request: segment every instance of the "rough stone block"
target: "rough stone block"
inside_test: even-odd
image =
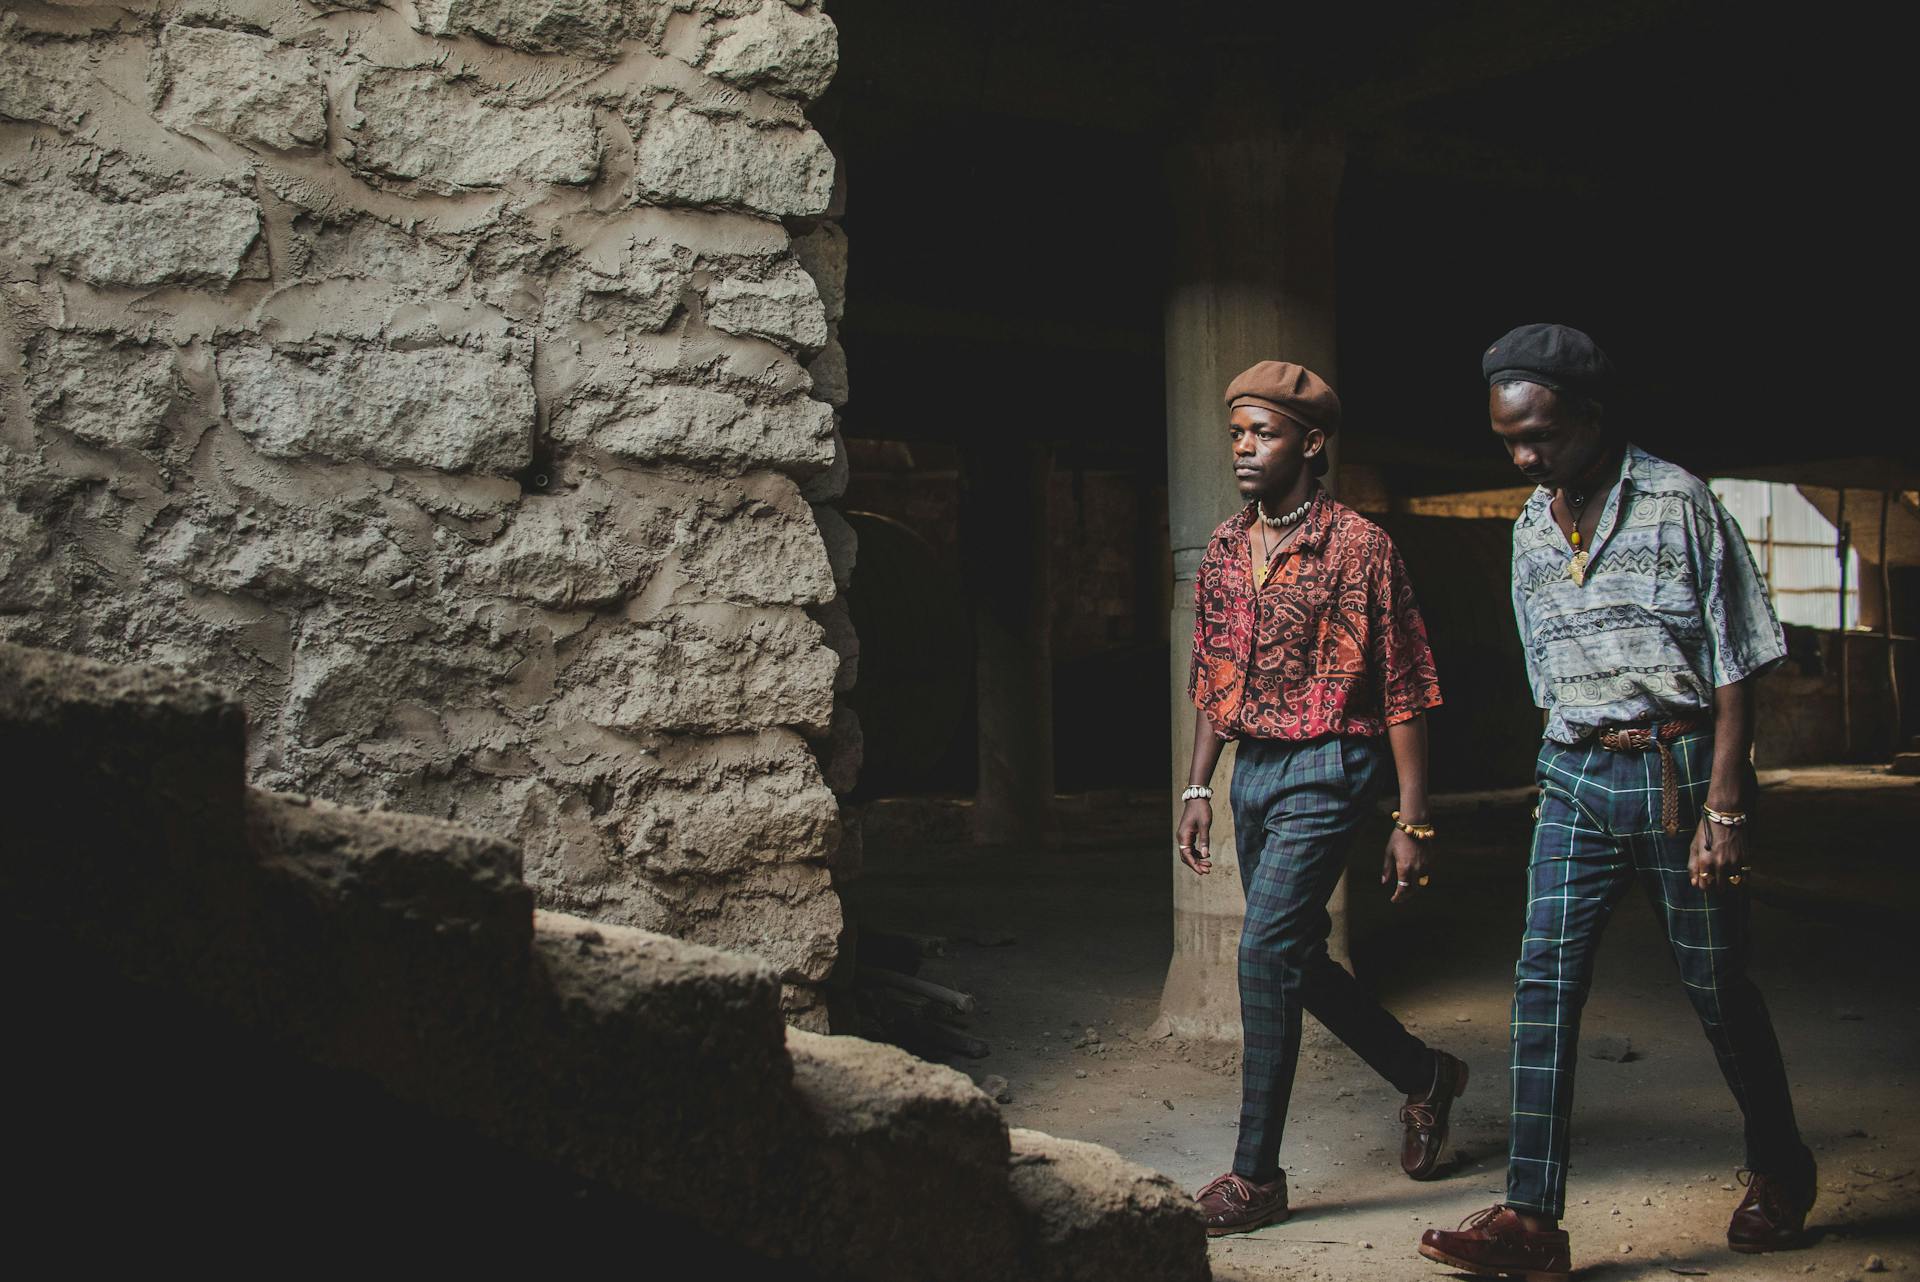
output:
[[[27,268],[44,265],[99,286],[154,286],[166,284],[226,284],[239,275],[259,232],[259,213],[253,201],[220,189],[198,188],[163,193],[141,201],[114,201],[44,183],[23,187],[0,186],[0,223],[9,233],[0,244],[0,263],[10,259]]]
[[[791,481],[778,476],[729,507],[719,500],[688,514],[674,531],[675,552],[683,572],[710,598],[749,604],[814,604],[832,599],[838,592],[821,529]]]
[[[858,1278],[907,1277],[929,1280],[1023,1277],[1014,1249],[1013,1214],[1006,1173],[1009,1148],[1006,1128],[993,1104],[963,1073],[919,1060],[896,1048],[851,1037],[825,1037],[790,1027],[785,1036],[805,1117],[805,1171],[796,1223],[776,1226],[795,1236],[796,1253]]]
[[[824,643],[821,627],[797,611],[777,613],[703,610],[682,612],[639,626],[613,626],[594,637],[566,670],[565,681],[573,689],[564,702],[566,713],[605,727],[635,732],[677,730],[731,732],[784,726],[825,727],[831,714],[832,686],[839,659]]]
[[[823,212],[832,193],[835,160],[823,140],[815,131],[784,126],[759,127],[737,118],[707,116],[677,104],[654,113],[647,121],[636,148],[635,191],[643,202],[741,208],[773,216],[811,216]]]
[[[850,458],[845,440],[836,427],[831,437],[834,450],[832,462],[824,469],[804,478],[801,485],[802,496],[810,503],[815,504],[835,502],[843,498],[851,478]]]
[[[847,235],[835,222],[823,221],[804,234],[793,238],[791,253],[816,284],[828,322],[837,323],[843,318],[845,304],[848,261]]]
[[[756,11],[723,22],[721,33],[710,48],[703,70],[722,81],[742,87],[759,87],[783,95],[809,101],[825,90],[837,69],[837,30],[831,18],[816,9],[803,13],[788,5],[764,2]]]
[[[546,637],[531,624],[535,612],[529,607],[458,603],[446,611],[422,603],[405,611],[371,611],[331,599],[308,607],[284,689],[280,729],[294,744],[327,750],[323,756],[343,779],[352,763],[348,747],[370,748],[370,741],[390,735],[430,750],[447,744],[438,711],[511,695],[511,684],[540,652]],[[432,764],[432,758],[402,762],[397,770]],[[380,790],[359,793],[370,801],[387,799]]]
[[[806,367],[813,380],[812,396],[836,408],[844,408],[850,397],[849,379],[845,351],[835,336],[830,336],[827,343]]]
[[[400,352],[376,347],[330,349],[239,347],[220,352],[217,365],[232,422],[263,454],[285,458],[316,456],[388,466],[511,474],[529,462],[535,409],[529,353],[523,345],[501,342],[491,348],[441,346]]]
[[[1059,1139],[1037,1131],[1015,1128],[1011,1133],[1011,1182],[1023,1226],[1030,1276],[1040,1282],[1102,1282],[1128,1278],[1200,1282],[1209,1277],[1204,1226],[1190,1197],[1164,1176],[1126,1160],[1103,1146]]]
[[[351,511],[326,512],[314,521],[308,513],[282,513],[273,522],[208,521],[202,513],[185,511],[153,544],[148,556],[153,567],[172,572],[188,583],[226,593],[240,593],[278,603],[313,604],[325,599],[393,599],[392,586],[416,574],[419,568],[377,524]]]
[[[290,269],[303,280],[351,279],[373,281],[397,291],[435,297],[452,293],[470,274],[470,252],[458,244],[404,230],[370,216],[329,223],[305,217],[295,220],[289,249]]]
[[[853,688],[857,680],[860,645],[858,636],[853,626],[846,598],[837,596],[833,601],[809,608],[808,614],[824,628],[825,642],[839,656],[840,664],[834,682],[834,693],[844,695]]]
[[[864,753],[864,739],[859,718],[853,707],[842,700],[836,700],[827,734],[814,743],[823,779],[835,795],[844,795],[852,791],[857,784]]]
[[[91,42],[58,40],[27,42],[14,14],[0,14],[0,118],[41,123],[64,128],[79,123],[86,115],[90,98],[99,90],[93,72],[102,47]]]
[[[827,344],[829,333],[819,293],[811,277],[790,257],[779,261],[761,280],[737,275],[721,279],[708,289],[705,319],[716,328],[737,335],[763,338],[791,349],[816,350]]]
[[[786,981],[820,984],[831,974],[845,925],[841,903],[824,863],[758,865],[729,881],[712,881],[697,877],[665,883],[659,889],[671,906],[670,919],[674,932],[716,947],[762,958]]]
[[[514,180],[575,185],[591,182],[599,170],[601,144],[590,111],[584,108],[517,106],[476,96],[463,85],[430,71],[396,71],[369,74],[359,85],[353,101],[360,118],[352,133],[355,148],[350,163],[360,171],[417,183],[422,190],[444,193],[502,186]]]
[[[470,34],[499,45],[535,53],[561,53],[612,62],[619,55],[622,41],[652,32],[674,6],[667,0],[417,0],[418,29],[434,35]]]
[[[37,425],[71,433],[85,443],[103,448],[144,448],[154,445],[165,431],[167,416],[185,394],[171,349],[164,344],[130,342],[103,335],[50,331],[37,336],[28,350],[26,383]]]
[[[753,405],[730,392],[673,384],[636,387],[630,394],[617,396],[588,394],[555,417],[554,436],[569,443],[589,445],[625,458],[641,461],[673,460],[718,466],[735,473],[765,467],[795,470],[825,469],[833,459],[833,422],[831,408],[800,396],[767,405]]]
[[[829,1033],[827,1004],[819,986],[808,984],[781,984],[781,1006],[783,1017],[789,1026],[817,1034]]]
[[[654,780],[638,789],[625,804],[619,820],[626,855],[656,878],[699,876],[718,885],[733,877],[745,882],[786,862],[824,860],[838,838],[838,808],[803,749],[770,760],[753,761],[682,780]],[[724,815],[726,823],[714,823],[712,817]]]
[[[819,525],[836,586],[842,593],[849,588],[857,560],[858,540],[856,532],[835,507],[817,504],[812,509]]]
[[[306,50],[282,46],[270,39],[245,32],[176,24],[165,27],[159,45],[160,84],[156,85],[159,118],[172,128],[205,130],[287,149],[316,146],[326,140],[325,97],[316,67]]]
[[[617,531],[603,528],[603,513],[567,495],[526,499],[498,539],[462,560],[461,575],[467,586],[489,593],[531,600],[558,610],[609,603],[635,592],[651,575],[662,553],[660,548],[637,546],[620,539]]]

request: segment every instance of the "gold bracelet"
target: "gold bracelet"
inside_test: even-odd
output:
[[[1400,830],[1416,840],[1421,841],[1431,840],[1437,836],[1437,830],[1431,823],[1415,824],[1402,821],[1400,812],[1396,810],[1392,816],[1395,826]]]

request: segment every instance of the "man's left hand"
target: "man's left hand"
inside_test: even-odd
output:
[[[1422,880],[1430,875],[1430,868],[1425,847],[1431,843],[1417,840],[1396,827],[1388,840],[1381,884],[1392,886],[1391,902],[1399,903],[1421,884]]]
[[[1710,890],[1730,884],[1729,877],[1745,875],[1747,841],[1744,826],[1727,826],[1714,823],[1703,815],[1700,819],[1691,844],[1689,863],[1690,881],[1696,888]]]

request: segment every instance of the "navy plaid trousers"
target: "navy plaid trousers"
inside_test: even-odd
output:
[[[1573,747],[1546,740],[1536,763],[1541,795],[1529,866],[1529,898],[1512,1013],[1512,1092],[1507,1205],[1555,1218],[1563,1214],[1580,1015],[1591,986],[1595,955],[1606,922],[1631,883],[1638,879],[1665,928],[1683,984],[1745,1118],[1746,1166],[1789,1179],[1808,1171],[1812,1158],[1799,1139],[1783,1061],[1767,1008],[1748,976],[1749,904],[1745,887],[1694,888],[1687,875],[1690,846],[1711,775],[1713,735],[1694,732],[1671,743],[1680,785],[1680,832],[1670,837],[1662,828],[1661,759],[1656,751],[1610,753],[1591,741]]]
[[[1242,1105],[1233,1171],[1261,1183],[1277,1178],[1279,1151],[1298,1055],[1304,1008],[1398,1089],[1409,1094],[1426,1090],[1433,1081],[1434,1059],[1425,1046],[1377,1003],[1326,951],[1332,921],[1325,907],[1340,877],[1356,828],[1371,811],[1369,801],[1384,776],[1384,749],[1380,740],[1334,736],[1303,742],[1243,738],[1238,745],[1230,792],[1240,873],[1248,901],[1237,960],[1244,1037]]]

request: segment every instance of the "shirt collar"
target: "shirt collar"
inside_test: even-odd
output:
[[[1629,441],[1625,446],[1620,476],[1615,479],[1621,483],[1622,498],[1627,487],[1645,488],[1660,462]],[[1530,524],[1550,519],[1549,512],[1553,491],[1545,486],[1537,486],[1523,509],[1523,518]],[[1609,484],[1606,491],[1610,496],[1615,485]]]

